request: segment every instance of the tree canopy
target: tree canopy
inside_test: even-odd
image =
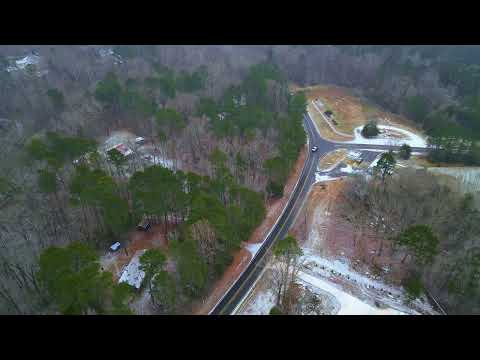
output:
[[[403,232],[396,240],[398,245],[405,248],[409,251],[412,252],[417,262],[423,265],[432,263],[433,259],[437,255],[439,251],[438,247],[439,241],[436,235],[432,231],[431,227],[424,225],[413,225]]]
[[[108,272],[101,272],[98,257],[92,249],[80,242],[73,242],[64,248],[54,247],[47,248],[40,256],[38,278],[61,313],[66,314],[87,314],[92,313],[103,314],[112,311],[118,313],[128,313],[128,309],[125,304],[126,300],[131,293],[125,285],[118,289],[113,282],[112,274]],[[113,307],[111,301],[112,291],[114,291]]]
[[[396,164],[396,161],[391,150],[390,152],[383,153],[374,168],[374,170],[380,174],[382,181],[384,181],[387,175],[391,175]]]

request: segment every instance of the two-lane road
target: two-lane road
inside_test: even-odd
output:
[[[315,180],[315,173],[320,156],[335,149],[334,144],[321,139],[309,118],[305,116],[304,123],[308,136],[310,149],[315,145],[319,147],[318,152],[311,152],[309,148],[308,154],[302,172],[289,201],[279,219],[276,223],[247,267],[236,281],[211,311],[211,315],[231,314],[240,301],[250,289],[260,274],[263,269],[264,264],[263,259],[277,239],[284,237],[287,233],[307,194]]]
[[[328,153],[338,148],[357,149],[384,150],[397,150],[400,146],[380,145],[366,145],[330,142],[322,138],[319,134],[312,120],[308,114],[304,115],[304,125],[307,132],[309,145],[308,156],[305,162],[301,175],[283,212],[267,236],[262,245],[247,267],[240,276],[214,307],[209,314],[214,315],[224,315],[231,314],[253,285],[260,275],[265,265],[265,258],[269,251],[277,240],[286,236],[296,217],[306,197],[315,181],[315,174],[317,170],[319,159]],[[425,148],[411,148],[416,152],[426,152]],[[317,146],[318,150],[315,153],[310,150],[313,146]]]

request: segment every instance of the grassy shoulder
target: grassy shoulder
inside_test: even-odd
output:
[[[330,168],[334,166],[345,159],[347,155],[347,150],[345,149],[337,149],[327,154],[322,158],[320,159],[319,166],[320,169],[326,169]]]
[[[316,124],[321,136],[327,140],[336,141],[347,141],[352,140],[352,138],[348,138],[344,136],[339,135],[332,131],[332,130],[323,118],[313,106],[310,101],[307,107],[308,112],[312,119]]]

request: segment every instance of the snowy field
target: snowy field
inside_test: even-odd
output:
[[[275,297],[274,293],[269,289],[262,291],[258,291],[255,295],[241,311],[235,314],[242,315],[268,315],[271,309],[275,304]]]
[[[370,305],[376,301],[383,304],[400,313],[411,314],[418,314],[423,313],[432,314],[436,313],[425,298],[417,299],[406,306],[406,292],[401,288],[389,285],[381,281],[381,277],[372,275],[368,272],[360,273],[352,269],[348,259],[330,259],[317,255],[313,250],[303,247],[305,264],[303,273],[317,279],[321,279],[315,284],[320,285],[327,285],[330,290],[334,288],[338,291],[345,293],[338,284],[329,281],[327,280],[336,278],[353,285],[358,293],[356,296],[349,295],[370,307],[358,307],[359,314],[364,314],[363,311],[372,308],[382,314],[386,311]],[[388,272],[388,267],[382,270]]]
[[[405,315],[405,313],[390,308],[382,309],[372,306],[358,299],[323,280],[303,272],[299,272],[299,278],[304,285],[308,286],[311,291],[316,292],[315,290],[318,289],[325,291],[334,296],[340,305],[337,315]]]
[[[371,145],[384,145],[399,146],[406,143],[412,147],[427,148],[427,143],[424,138],[407,130],[391,126],[382,125],[378,125],[380,133],[376,138],[366,138],[361,135],[361,133],[363,126],[356,127],[354,130],[355,139],[350,141],[345,141],[344,143]],[[397,136],[401,134],[401,138]]]

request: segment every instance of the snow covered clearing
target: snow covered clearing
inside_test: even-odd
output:
[[[327,282],[304,272],[300,272],[299,275],[300,280],[307,286],[311,285],[309,289],[315,293],[316,288],[327,292],[334,296],[340,305],[337,315],[402,315],[406,314],[397,310],[386,308],[388,309],[380,309],[367,304],[347,293],[338,289]]]
[[[342,315],[399,315],[438,314],[433,309],[425,297],[408,302],[406,294],[403,288],[394,285],[390,285],[383,282],[380,274],[374,275],[367,271],[355,271],[347,258],[341,257],[333,259],[324,257],[310,247],[303,246],[303,267],[298,276],[298,283],[319,296],[327,296],[334,305],[327,313]],[[234,314],[263,315],[268,314],[275,303],[275,296],[268,278],[268,271],[265,271],[253,287],[251,292],[244,297]],[[261,244],[252,244],[249,250],[255,253]],[[391,270],[386,266],[382,271],[386,273]],[[319,237],[323,234],[315,234]],[[266,268],[271,268],[271,264]]]
[[[372,302],[377,301],[406,314],[418,314],[423,313],[436,314],[425,298],[417,299],[407,306],[405,303],[406,299],[406,295],[403,289],[383,283],[379,275],[375,276],[366,271],[364,275],[352,269],[348,260],[343,258],[331,260],[315,254],[311,249],[303,248],[305,263],[303,273],[318,279],[320,277],[324,279],[323,283],[319,282],[316,284],[322,284],[326,282],[330,286],[336,287],[340,286],[326,280],[336,277],[353,284],[358,292],[358,296],[368,299]],[[382,270],[386,272],[390,270],[386,268]]]
[[[240,311],[237,313],[240,315],[268,315],[271,309],[275,304],[275,295],[271,289],[266,289],[262,291],[258,291],[258,293],[254,294],[255,297]]]
[[[407,144],[412,147],[427,148],[427,143],[422,137],[407,130],[391,126],[382,125],[378,125],[378,129],[380,130],[380,134],[375,138],[366,138],[361,135],[361,133],[363,126],[356,127],[354,130],[355,139],[351,141],[346,141],[345,143],[357,144],[372,145],[390,145],[399,146],[403,144]],[[402,137],[398,137],[399,134]]]

